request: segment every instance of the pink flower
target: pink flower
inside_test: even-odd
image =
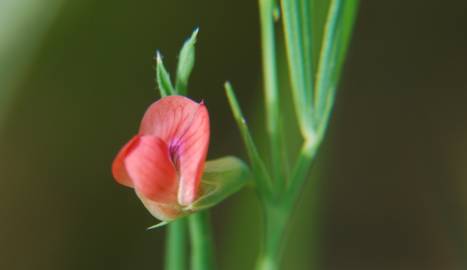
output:
[[[150,106],[146,112],[141,123],[139,133],[130,140],[120,151],[113,162],[112,173],[117,182],[123,185],[134,188],[137,195],[152,215],[161,220],[172,220],[186,213],[183,209],[189,209],[191,204],[200,196],[200,183],[204,168],[208,148],[210,132],[208,111],[203,102],[197,103],[185,97],[179,96],[168,96],[157,101]]]

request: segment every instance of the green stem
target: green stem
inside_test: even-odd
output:
[[[280,149],[281,151],[280,121],[279,108],[280,110],[277,70],[274,25],[274,0],[259,0],[261,31],[262,55],[263,75],[264,85],[265,101],[267,124],[267,129],[269,134],[273,176],[276,181],[281,181],[284,177]],[[276,187],[280,188],[283,187],[284,183],[277,183]]]
[[[270,202],[264,209],[265,224],[264,245],[257,262],[256,269],[259,270],[274,270],[279,269],[282,243],[285,237],[285,233],[290,213],[284,206],[284,204],[277,202],[276,203]]]
[[[192,214],[188,217],[191,241],[192,252],[191,263],[191,270],[208,270],[215,269],[214,263],[213,250],[213,239],[212,239],[209,216],[207,211],[203,211]]]
[[[320,138],[315,141],[311,143],[305,143],[302,147],[297,160],[293,169],[290,184],[285,194],[285,203],[287,208],[292,208],[296,200],[298,199],[300,191],[303,185],[307,178],[307,175],[309,171],[316,153],[321,141]]]
[[[186,220],[187,219],[183,218],[172,222],[167,225],[168,229],[167,234],[165,260],[165,270],[186,270],[186,233],[187,231]]]

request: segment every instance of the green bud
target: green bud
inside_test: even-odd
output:
[[[184,44],[180,52],[179,57],[177,68],[176,89],[177,93],[181,95],[186,95],[187,91],[188,80],[194,65],[195,59],[195,46],[197,34],[199,29],[198,28],[194,30],[191,36]]]
[[[161,97],[169,96],[170,95],[174,95],[175,93],[174,87],[172,85],[171,81],[170,76],[163,63],[162,58],[159,52],[157,52],[156,61],[157,61],[156,66],[156,79],[157,83],[160,93]]]

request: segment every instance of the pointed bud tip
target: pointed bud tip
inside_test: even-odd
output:
[[[195,37],[196,38],[199,32],[199,27],[196,27],[194,31],[193,32],[192,37]]]
[[[146,231],[147,231],[157,228],[161,227],[169,223],[168,221],[163,221],[159,223],[151,226],[147,228],[146,227]]]
[[[156,60],[158,64],[162,63],[162,57],[158,49],[156,52]]]

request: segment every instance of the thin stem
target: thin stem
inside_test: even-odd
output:
[[[215,269],[214,262],[213,251],[214,251],[213,247],[212,230],[211,231],[209,216],[207,211],[203,211],[192,214],[188,217],[191,240],[192,251],[191,264],[191,270],[208,270]]]
[[[285,195],[285,204],[287,209],[291,209],[295,203],[299,196],[300,191],[303,185],[307,178],[307,175],[310,169],[317,150],[320,144],[321,140],[319,139],[313,142],[307,142],[303,145],[298,158],[293,169],[290,184]]]
[[[267,129],[269,134],[273,176],[277,184],[274,185],[279,189],[285,185],[282,180],[284,177],[283,166],[281,166],[281,153],[280,120],[279,111],[280,107],[279,100],[279,96],[277,72],[274,24],[274,1],[270,0],[259,0],[260,13],[261,33],[262,52],[264,87],[267,124]]]
[[[186,239],[187,229],[186,218],[181,218],[183,219],[176,220],[172,222],[167,225],[168,229],[167,234],[165,258],[165,270],[185,270],[187,265],[186,260]]]

